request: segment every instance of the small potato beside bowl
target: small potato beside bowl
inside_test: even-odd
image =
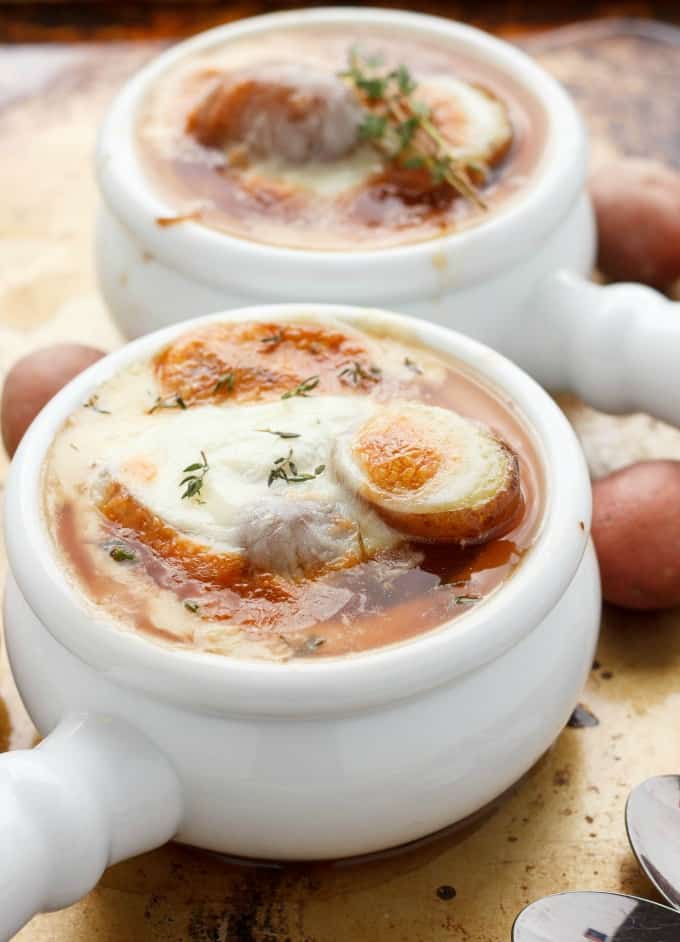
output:
[[[594,511],[593,518],[593,535],[601,571],[603,594],[606,601],[627,608],[639,610],[654,610],[680,605],[680,462],[668,460],[649,460],[628,466],[596,481],[593,486]]]
[[[14,454],[24,433],[43,406],[70,380],[103,356],[105,352],[79,344],[60,344],[33,352],[15,363],[5,379],[2,391],[2,403],[0,409],[0,429],[5,449],[10,458]]]
[[[591,178],[590,191],[593,200],[598,230],[598,267],[609,279],[620,281],[639,281],[665,291],[680,277],[680,173],[656,161],[629,159],[609,162],[598,168]]]

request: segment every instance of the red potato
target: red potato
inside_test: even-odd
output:
[[[607,277],[617,281],[638,281],[662,289],[669,287],[680,275],[680,173],[656,161],[630,159],[616,161],[603,165],[591,176],[590,189],[595,209],[598,232],[598,267]]]
[[[5,380],[0,408],[0,425],[4,447],[10,457],[14,454],[24,433],[43,406],[71,379],[105,355],[103,351],[81,344],[59,344],[29,354],[18,361],[9,372]]]
[[[680,461],[656,460],[640,462],[613,473],[595,482],[593,486],[593,514],[592,533],[599,560],[604,598],[611,603],[630,609],[653,610],[680,605]]]

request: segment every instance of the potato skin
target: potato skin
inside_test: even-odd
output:
[[[623,608],[642,610],[661,609],[680,605],[680,461],[658,460],[640,462],[613,473],[595,482],[593,486],[593,510],[592,533],[599,561],[604,599]]]
[[[596,214],[598,233],[598,266],[604,275],[616,281],[637,281],[665,290],[680,274],[680,174],[654,160],[617,160],[603,165],[591,176],[590,189]]]
[[[4,446],[10,458],[14,454],[24,433],[43,406],[71,379],[105,355],[102,350],[79,344],[58,344],[29,354],[15,363],[5,379],[0,407],[0,427]]]
[[[417,541],[429,543],[435,542],[454,543],[463,546],[479,545],[501,537],[515,525],[524,506],[517,458],[507,446],[503,446],[510,460],[505,485],[490,499],[481,505],[448,511],[419,513],[415,512],[394,512],[376,503],[372,503],[373,509],[393,528]]]

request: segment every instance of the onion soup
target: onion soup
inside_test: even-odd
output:
[[[281,660],[352,654],[402,641],[463,616],[509,578],[537,533],[543,505],[541,468],[528,433],[514,409],[465,366],[425,350],[404,333],[377,327],[368,316],[360,328],[302,312],[294,319],[212,321],[179,336],[149,359],[132,364],[107,381],[69,418],[53,442],[44,471],[45,515],[58,553],[87,602],[126,628],[165,644],[237,657]]]
[[[157,221],[162,227],[193,220],[238,237],[291,248],[334,250],[373,249],[426,240],[481,222],[526,185],[542,156],[546,118],[537,102],[506,74],[453,48],[445,41],[387,28],[370,31],[338,25],[274,29],[267,34],[241,38],[183,58],[156,80],[140,110],[137,127],[138,149],[149,180],[176,211]]]

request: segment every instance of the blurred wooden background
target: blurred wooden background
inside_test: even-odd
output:
[[[302,6],[340,5],[317,2],[267,2],[263,0],[178,0],[171,2],[165,0],[82,0],[75,2],[60,0],[0,0],[0,42],[18,43],[31,42],[74,41],[85,39],[112,40],[159,37],[178,37],[245,16]],[[555,0],[542,3],[517,0],[459,0],[452,2],[429,0],[386,2],[375,1],[369,5],[387,7],[401,7],[458,19],[505,36],[541,30],[581,20],[609,17],[643,17],[680,23],[680,0],[619,0],[615,2],[579,0]]]

